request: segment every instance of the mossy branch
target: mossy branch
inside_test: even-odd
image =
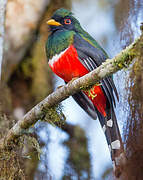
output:
[[[116,56],[112,59],[108,59],[100,66],[93,71],[84,76],[65,85],[51,94],[38,104],[34,107],[20,120],[10,129],[8,133],[4,138],[0,140],[0,148],[3,148],[7,146],[16,139],[23,134],[23,132],[38,121],[40,119],[44,116],[45,116],[48,109],[56,105],[64,100],[70,96],[78,92],[83,89],[95,84],[100,80],[124,68],[127,68],[134,58],[138,56],[137,49],[139,43],[142,48],[143,46],[143,36],[140,36],[137,40],[122,51]]]

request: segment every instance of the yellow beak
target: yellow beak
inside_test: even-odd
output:
[[[47,24],[53,26],[60,26],[61,24],[53,19],[51,19],[47,21]]]

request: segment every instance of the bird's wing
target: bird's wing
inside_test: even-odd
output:
[[[102,49],[97,48],[84,39],[79,35],[75,35],[74,38],[74,42],[73,44],[77,51],[79,59],[84,66],[90,71],[94,70],[96,68],[102,64],[107,58],[106,54],[102,51]],[[113,92],[113,90],[118,100],[118,94],[115,86],[111,76],[107,77],[102,80],[101,81],[102,86],[101,86],[106,95],[111,106],[112,106],[113,102],[115,106],[115,100]]]

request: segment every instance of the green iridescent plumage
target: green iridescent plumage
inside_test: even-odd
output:
[[[46,44],[46,51],[48,59],[52,58],[55,54],[58,54],[64,50],[71,44],[73,43],[74,39],[74,35],[77,34],[79,35],[86,41],[96,48],[100,49],[107,58],[108,58],[108,56],[106,52],[104,50],[97,42],[97,41],[92,38],[81,26],[79,22],[73,15],[71,12],[65,9],[61,8],[62,9],[58,9],[54,14],[53,17],[57,18],[57,16],[59,21],[61,17],[62,18],[69,17],[71,18],[74,29],[68,29],[70,30],[64,29],[64,31],[58,31],[54,33],[54,36],[50,35]],[[60,43],[60,47],[59,45]]]
[[[60,16],[64,18],[64,17],[68,16],[72,16],[73,13],[66,9],[62,8],[61,8],[57,10],[56,11],[54,14],[54,15],[57,14],[55,15]]]
[[[66,49],[69,45],[73,43],[73,38],[75,33],[74,31],[70,31],[66,30],[68,31],[56,32],[53,37],[51,34],[48,38],[48,40],[46,44],[46,48],[47,58],[50,59],[56,54],[61,54],[59,53]],[[60,47],[59,45],[60,43]]]

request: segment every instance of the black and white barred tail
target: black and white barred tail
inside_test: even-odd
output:
[[[112,161],[113,165],[113,169],[116,177],[119,177],[121,174],[121,165],[125,163],[126,158],[125,157],[124,149],[120,133],[116,118],[115,113],[113,108],[109,108],[107,111],[107,115],[106,117],[102,116],[99,112],[97,114],[104,133],[106,137],[107,142],[111,156]]]

